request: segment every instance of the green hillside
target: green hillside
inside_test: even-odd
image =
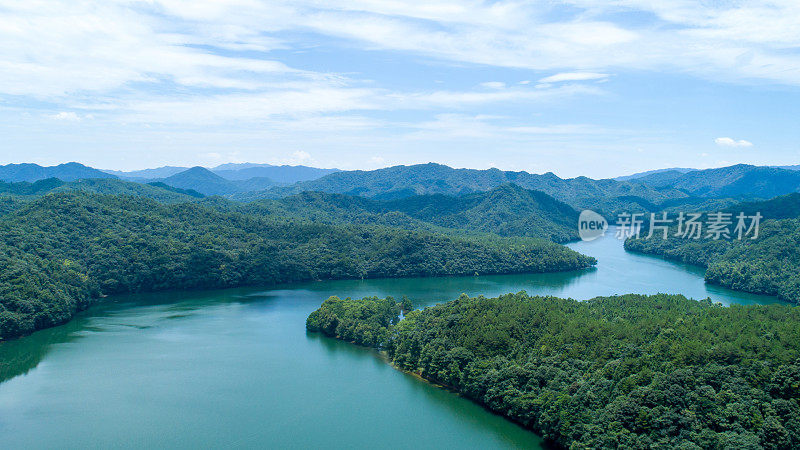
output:
[[[171,203],[191,200],[204,197],[203,195],[193,191],[179,189],[159,183],[144,184],[110,178],[98,179],[83,179],[70,182],[66,182],[56,178],[50,178],[33,182],[24,182],[8,183],[0,182],[0,197],[9,198],[14,198],[18,200],[36,198],[52,192],[63,192],[78,191],[109,195],[125,195],[149,198],[165,203]]]
[[[194,202],[166,205],[143,197],[109,196],[73,192],[48,195],[28,202],[0,219],[0,340],[64,322],[106,294],[174,289],[217,288],[245,285],[267,285],[296,281],[370,277],[396,277],[540,272],[580,269],[593,265],[595,261],[562,246],[541,240],[523,239],[502,241],[452,237],[434,233],[361,225],[333,226],[277,216],[222,211]]]
[[[317,191],[360,196],[381,200],[395,200],[418,195],[430,195],[439,194],[455,196],[486,191],[508,184],[515,184],[526,189],[541,191],[577,209],[594,209],[611,217],[617,210],[629,207],[626,197],[640,198],[647,202],[656,203],[669,199],[687,197],[685,193],[669,189],[656,189],[638,181],[620,181],[611,179],[595,180],[585,177],[563,179],[551,173],[541,175],[524,172],[502,171],[498,169],[479,170],[473,169],[455,169],[439,164],[430,163],[410,166],[397,166],[370,171],[350,171],[333,173],[316,180],[239,195],[233,198],[246,201],[262,198],[279,198],[307,191]]]
[[[42,166],[30,163],[14,164],[9,164],[0,166],[0,181],[11,182],[33,182],[50,178],[57,178],[63,181],[72,181],[80,179],[99,178],[117,178],[113,175],[75,162],[71,162],[54,166]]]
[[[307,318],[307,328],[333,337],[385,350],[390,361],[397,367],[454,390],[493,411],[534,430],[559,446],[574,448],[795,448],[800,447],[800,309],[781,306],[725,306],[668,295],[600,297],[583,302],[552,297],[530,297],[523,292],[494,298],[461,298],[399,316],[400,305],[393,299],[366,298],[362,300],[330,298]]]
[[[275,185],[275,182],[267,178],[261,177],[242,180],[230,180],[216,174],[208,169],[198,166],[183,171],[158,181],[167,185],[183,189],[192,190],[208,196],[218,195],[221,196],[231,196],[235,194],[253,191],[259,191]]]
[[[687,239],[675,236],[677,230],[674,226],[665,241],[660,234],[648,240],[644,234],[639,238],[628,239],[625,243],[626,250],[657,255],[687,263],[706,267],[706,281],[738,290],[756,293],[774,295],[789,302],[800,303],[800,217],[800,194],[790,194],[766,201],[741,203],[724,209],[734,217],[740,212],[750,215],[760,212],[765,219],[760,225],[758,239],[709,239],[705,235],[700,239]]]
[[[383,201],[355,196],[317,192],[306,192],[280,199],[255,201],[239,207],[242,211],[259,212],[302,218],[322,223],[343,223],[376,224],[412,229],[421,229],[443,232],[443,228],[481,233],[491,233],[503,236],[520,236],[540,238],[561,242],[577,239],[577,212],[569,206],[541,192],[527,190],[515,185],[505,185],[488,191],[461,196],[433,195],[413,196],[397,200]],[[235,208],[235,204],[226,206]]]

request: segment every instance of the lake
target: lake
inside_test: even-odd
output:
[[[304,283],[272,289],[256,288],[118,296],[82,314],[70,323],[0,345],[0,436],[3,448],[79,448],[116,447],[231,448],[251,447],[292,448],[320,447],[333,448],[529,448],[543,445],[539,437],[463,398],[393,369],[375,351],[305,332],[305,318],[329,296],[407,295],[419,307],[453,299],[462,293],[490,296],[517,291],[585,299],[600,295],[631,293],[680,293],[697,299],[709,297],[725,304],[775,303],[772,297],[740,293],[704,284],[702,270],[624,251],[621,242],[609,237],[595,241],[570,244],[573,249],[598,258],[598,268],[570,273],[415,279],[393,279]]]

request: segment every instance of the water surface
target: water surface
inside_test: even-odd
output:
[[[177,292],[117,297],[80,315],[71,323],[0,345],[0,417],[0,437],[3,448],[83,448],[112,447],[235,448],[249,447],[294,448],[527,448],[541,446],[541,438],[458,396],[390,368],[374,351],[305,332],[305,319],[327,296],[408,295],[418,307],[453,299],[462,293],[491,296],[524,290],[531,294],[549,294],[580,299],[623,293],[681,293],[694,298],[708,298],[725,303],[776,303],[773,297],[744,294],[703,284],[702,270],[625,252],[620,241],[608,237],[594,242],[570,244],[571,248],[599,258],[597,269],[554,274],[319,282],[268,289],[235,289],[207,292]]]

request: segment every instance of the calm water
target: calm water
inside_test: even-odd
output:
[[[618,293],[682,293],[693,298],[709,298],[726,303],[774,303],[773,298],[739,293],[704,285],[701,270],[623,252],[621,242],[608,238],[593,242],[571,244],[574,249],[599,258],[597,269],[571,273],[511,276],[321,282],[274,289],[237,289],[210,292],[170,293],[118,297],[112,303],[91,309],[68,324],[0,345],[0,410],[0,448],[174,447],[178,448],[305,447],[350,448],[505,448],[541,446],[540,438],[462,398],[394,370],[370,350],[305,332],[305,317],[329,296],[408,295],[418,307],[452,299],[462,293],[492,295],[525,290],[532,294],[551,294],[582,299]]]

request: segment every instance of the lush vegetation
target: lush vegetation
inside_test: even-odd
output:
[[[195,202],[166,205],[143,197],[94,195],[86,193],[51,194],[25,203],[0,219],[0,339],[16,336],[63,322],[101,296],[114,293],[174,289],[208,288],[341,278],[461,275],[555,271],[585,268],[596,261],[557,244],[533,239],[513,240],[464,238],[378,226],[321,224],[270,215],[224,211]]]
[[[800,172],[781,168],[755,166],[741,164],[727,167],[712,169],[693,171],[677,176],[668,176],[673,174],[655,174],[638,180],[657,189],[671,189],[686,193],[690,196],[724,198],[728,197],[739,198],[769,198],[794,192],[800,191]]]
[[[439,194],[433,195],[414,196],[392,201],[382,201],[354,196],[316,192],[306,192],[281,199],[256,201],[246,204],[228,203],[224,205],[214,199],[218,206],[252,213],[277,214],[325,223],[339,224],[343,223],[376,224],[412,229],[448,233],[448,229],[478,233],[491,233],[503,236],[518,236],[544,238],[557,242],[564,242],[577,239],[577,212],[569,206],[541,192],[528,190],[515,185],[505,185],[492,190],[458,197]]]
[[[248,200],[266,197],[281,197],[307,191],[317,191],[361,196],[382,200],[391,200],[419,195],[437,194],[462,195],[489,190],[510,183],[529,189],[541,191],[576,208],[598,208],[597,200],[604,200],[624,196],[637,196],[652,202],[656,202],[670,198],[685,197],[685,193],[668,189],[655,189],[638,181],[596,180],[585,177],[562,179],[552,173],[536,174],[525,172],[502,171],[498,169],[479,170],[473,169],[456,169],[440,164],[429,163],[409,166],[398,166],[370,171],[347,171],[330,174],[316,180],[299,183],[286,187],[276,187],[260,193],[251,193],[238,198]]]
[[[342,300],[337,297],[331,297],[324,302],[321,308],[313,312],[308,318],[306,324],[308,330],[321,332],[326,335],[353,342],[360,345],[375,347],[381,346],[388,342],[390,325],[396,324],[399,320],[399,316],[402,306],[392,298],[381,299],[376,297],[366,298],[362,300]]]
[[[540,433],[561,446],[573,448],[758,448],[787,449],[800,447],[800,309],[777,305],[728,307],[664,294],[652,296],[630,295],[594,299],[585,302],[549,297],[531,297],[522,292],[490,299],[462,297],[453,301],[409,313],[398,323],[394,299],[328,300],[308,318],[308,327],[346,340],[382,348],[396,366],[451,388],[501,414]]]
[[[412,217],[443,227],[493,233],[503,236],[523,236],[547,238],[556,242],[564,242],[577,239],[577,230],[578,212],[568,205],[540,191],[528,190],[513,184],[508,184],[488,191],[456,197],[439,194],[410,197],[383,203],[388,210],[402,212]]]
[[[10,183],[0,182],[0,194],[2,199],[13,199],[20,200],[40,197],[49,193],[78,191],[109,195],[124,195],[150,198],[163,203],[183,202],[205,197],[196,191],[177,188],[158,182],[144,184],[109,178],[84,179],[66,182],[56,178],[48,178],[32,182],[14,182]]]
[[[99,178],[116,178],[112,175],[104,172],[75,162],[71,162],[54,166],[42,166],[31,163],[14,164],[0,165],[0,180],[7,182],[32,182],[49,178],[57,178],[64,181],[72,181],[80,179]]]
[[[234,194],[252,191],[259,191],[275,185],[276,183],[270,179],[262,177],[258,177],[242,180],[231,180],[224,178],[208,169],[201,167],[194,167],[170,176],[159,181],[167,185],[178,188],[191,190],[199,192],[204,195],[213,195],[230,196]]]
[[[660,233],[649,239],[645,235],[625,241],[626,250],[657,255],[707,268],[705,278],[709,282],[744,291],[778,296],[785,301],[800,303],[800,219],[786,217],[797,217],[800,210],[800,194],[790,194],[767,201],[743,203],[726,209],[734,216],[740,212],[750,215],[760,212],[765,219],[761,224],[758,239],[723,239],[715,240],[704,237],[698,240],[676,237],[674,227],[665,241]]]

